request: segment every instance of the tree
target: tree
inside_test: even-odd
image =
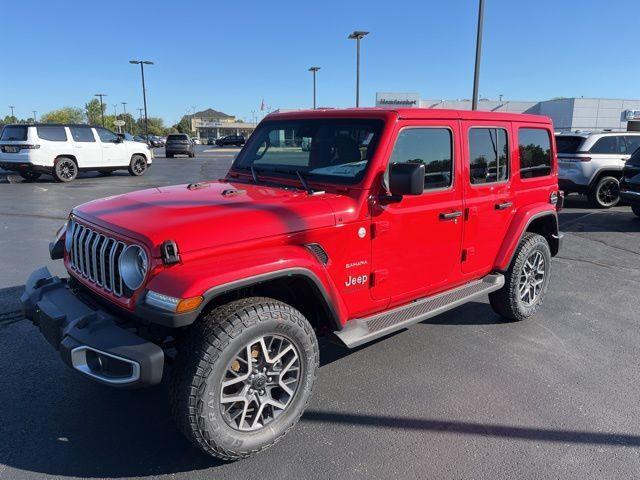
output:
[[[45,113],[40,120],[43,123],[84,123],[85,119],[84,113],[81,108],[71,107],[63,107],[63,108]]]
[[[94,125],[102,125],[102,114],[104,110],[106,113],[106,105],[104,105],[101,111],[101,105],[99,100],[94,98],[85,104],[85,108],[87,119],[89,124]]]
[[[190,127],[191,127],[189,119],[185,116],[183,116],[179,123],[178,123],[173,127],[180,133],[182,133],[191,134],[191,130]]]
[[[148,131],[149,135],[156,135],[160,136],[164,135],[166,130],[163,119],[156,117],[148,117]],[[136,123],[137,125],[136,130],[141,134],[145,134],[145,127],[144,118],[140,118]]]

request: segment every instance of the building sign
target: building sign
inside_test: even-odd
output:
[[[381,107],[408,108],[420,107],[420,93],[400,93],[378,92],[376,95],[376,106]]]
[[[640,110],[625,110],[624,113],[624,117],[626,121],[636,120],[640,120]]]

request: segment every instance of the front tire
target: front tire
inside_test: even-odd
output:
[[[318,343],[311,325],[301,313],[289,305],[269,298],[253,297],[232,302],[211,311],[193,325],[179,349],[171,382],[170,394],[173,413],[180,430],[201,450],[212,456],[227,460],[244,458],[268,448],[280,440],[298,421],[304,410],[310,397],[319,361]]]
[[[76,162],[72,158],[66,157],[61,157],[55,160],[52,175],[56,181],[65,183],[73,181],[77,177],[78,171],[78,167]]]
[[[610,176],[604,176],[598,180],[594,187],[590,190],[588,195],[590,203],[597,208],[607,209],[616,206],[620,201],[620,188],[619,181],[617,178]]]
[[[521,321],[533,315],[543,303],[549,282],[551,266],[551,254],[547,240],[539,234],[527,232],[522,239],[517,247],[510,265],[505,275],[505,284],[501,289],[489,294],[490,303],[494,311],[508,320]]]
[[[144,175],[148,167],[146,158],[141,155],[133,155],[128,169],[131,176],[139,176]]]
[[[640,204],[633,204],[631,207],[632,211],[636,216],[640,217]]]

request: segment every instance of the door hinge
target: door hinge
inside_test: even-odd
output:
[[[390,222],[386,221],[380,221],[372,224],[372,238],[376,238],[386,232],[390,229]]]
[[[382,283],[388,279],[389,274],[389,270],[387,269],[380,269],[372,272],[371,279],[371,285],[372,287],[380,285]]]

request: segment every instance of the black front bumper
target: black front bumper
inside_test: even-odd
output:
[[[640,191],[636,192],[637,191],[627,190],[621,190],[620,192],[620,196],[622,200],[629,203],[633,205],[640,205]]]
[[[159,346],[138,336],[125,327],[124,322],[110,313],[81,300],[69,287],[67,281],[51,275],[45,266],[32,273],[26,284],[25,291],[21,298],[24,315],[38,327],[43,335],[59,352],[64,362],[84,375],[101,383],[118,387],[138,387],[156,384],[161,381],[164,367],[164,353]]]

